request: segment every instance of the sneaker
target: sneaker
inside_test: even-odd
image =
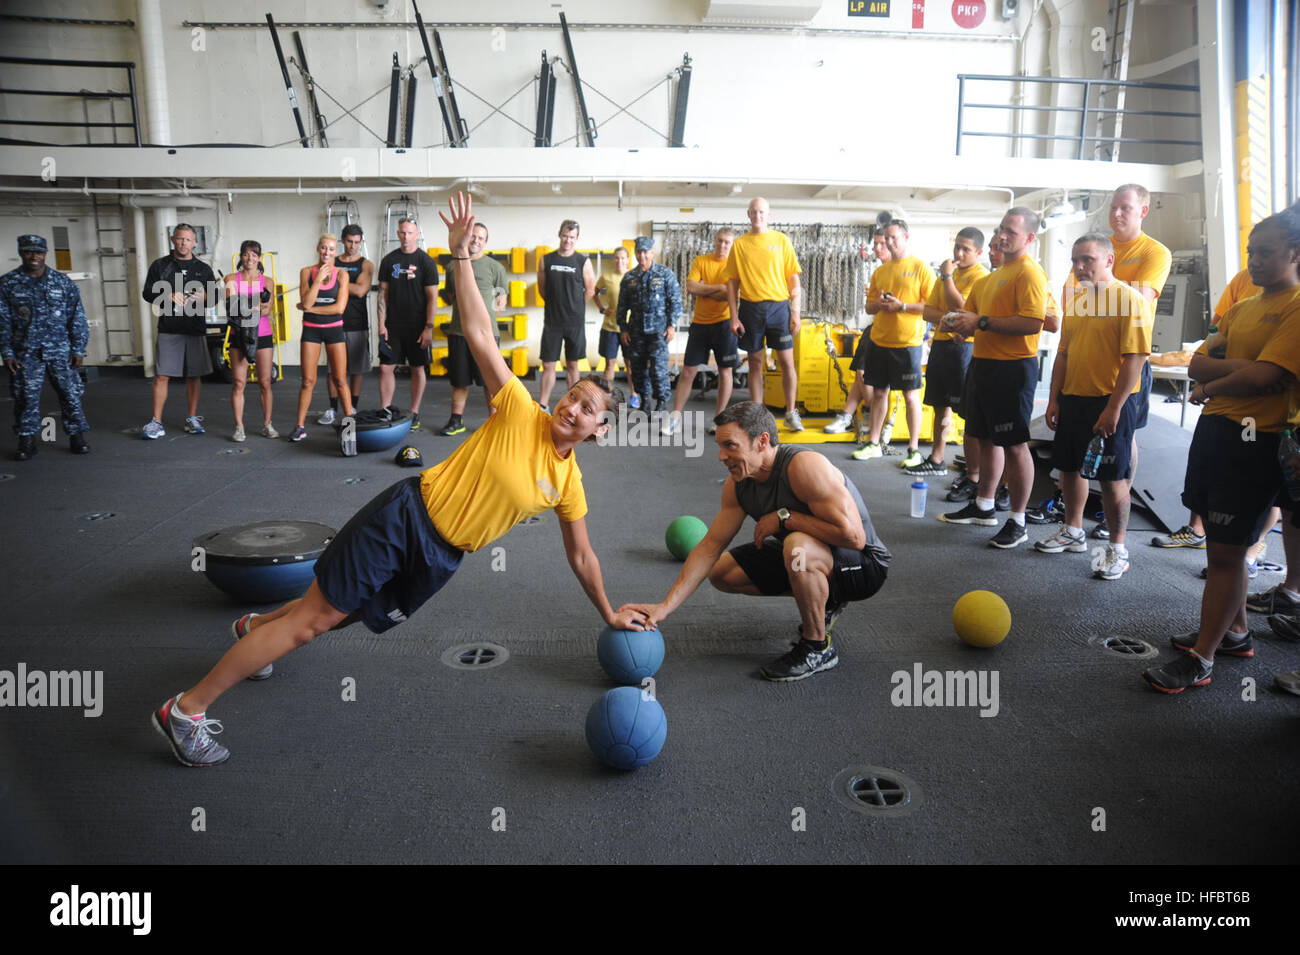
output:
[[[299,442],[307,438],[307,433],[305,427],[301,426],[296,426],[289,437],[290,442]]]
[[[1076,535],[1070,532],[1067,527],[1061,525],[1058,531],[1051,537],[1034,543],[1034,549],[1039,552],[1053,554],[1068,551],[1074,553],[1086,552],[1088,548],[1086,537],[1082,532]]]
[[[869,442],[851,453],[852,458],[859,461],[864,461],[882,457],[883,453],[881,444]]]
[[[1025,527],[1009,519],[994,537],[988,541],[989,546],[1005,549],[1011,549],[1028,540],[1028,535]]]
[[[205,430],[202,424],[203,416],[188,416],[185,420],[185,425],[184,430],[188,433],[198,435],[204,434]]]
[[[327,426],[335,424],[336,419],[336,413],[333,408],[329,408],[317,418],[317,424]]]
[[[1253,640],[1250,634],[1240,635],[1227,632],[1216,652],[1216,658],[1221,655],[1243,658],[1254,658]],[[1193,631],[1187,633],[1174,636],[1170,638],[1172,647],[1187,653],[1192,651],[1199,638],[1199,631]]]
[[[1284,640],[1295,642],[1300,642],[1300,616],[1295,615],[1273,614],[1268,617],[1267,621],[1276,636]]]
[[[1036,524],[1046,524],[1063,521],[1064,515],[1063,500],[1059,490],[1050,498],[1046,499],[1037,507],[1026,509],[1026,522]]]
[[[1105,580],[1117,580],[1131,568],[1127,553],[1120,555],[1115,548],[1108,546],[1104,556],[1094,571],[1094,577]]]
[[[391,422],[393,419],[393,413],[394,409],[390,406],[387,406],[379,410],[378,414],[379,420],[386,422]]]
[[[280,438],[280,433],[274,427],[273,425],[267,424],[261,430],[261,435],[267,438]]]
[[[439,434],[443,436],[452,436],[463,433],[467,430],[460,415],[452,415],[444,428],[440,430]]]
[[[825,611],[824,626],[824,634],[830,634],[837,620],[847,605],[841,602],[841,604],[829,605]],[[798,630],[801,637],[803,632],[802,627],[800,623]]]
[[[664,436],[671,436],[680,430],[681,426],[681,420],[679,415],[670,415],[668,419],[662,426],[659,433]]]
[[[1090,535],[1093,539],[1104,540],[1109,540],[1110,536],[1105,518],[1104,513],[1099,513],[1097,517],[1098,522],[1091,531]]]
[[[945,499],[950,502],[973,501],[978,491],[978,482],[973,481],[964,475],[960,475],[951,485]]]
[[[784,417],[785,423],[789,431],[796,432],[801,432],[805,429],[799,413],[795,408],[787,411]]]
[[[421,429],[419,413],[411,413],[411,420],[410,431],[417,431]]]
[[[1179,693],[1189,686],[1202,686],[1210,684],[1213,664],[1207,664],[1189,653],[1178,657],[1162,667],[1142,672],[1143,678],[1156,690],[1171,694]]]
[[[1294,614],[1300,611],[1300,600],[1290,597],[1281,583],[1265,591],[1248,595],[1246,599],[1246,606],[1248,611],[1266,614]]]
[[[232,435],[232,441],[243,443],[246,439],[246,433],[244,427],[236,427]]]
[[[224,728],[219,721],[203,718],[193,719],[178,712],[172,712],[180,698],[179,693],[176,697],[168,700],[152,714],[152,722],[156,730],[167,739],[177,759],[186,766],[199,767],[215,765],[226,761],[230,755],[229,750],[214,740],[213,736],[220,734]]]
[[[1275,673],[1275,683],[1278,688],[1293,695],[1300,696],[1300,670],[1294,670]]]
[[[986,510],[980,509],[976,502],[971,500],[964,507],[957,511],[940,515],[939,520],[950,524],[972,524],[982,526],[996,526],[997,522],[995,509]]]
[[[900,467],[905,469],[921,465],[923,458],[918,448],[909,448],[907,454],[900,463]]]
[[[711,421],[706,427],[705,431],[707,435],[715,435],[717,431],[717,425]]]
[[[906,472],[911,475],[918,476],[945,475],[949,472],[945,462],[936,462],[926,455],[918,465],[905,468]]]
[[[1260,569],[1258,560],[1254,561],[1248,561],[1246,565],[1248,578],[1253,579],[1257,578]],[[1198,574],[1199,578],[1203,580],[1208,579],[1208,567],[1203,567]]]
[[[835,667],[838,663],[838,655],[835,647],[828,641],[825,648],[819,649],[801,638],[792,644],[791,650],[759,670],[764,679],[775,682],[791,682],[807,678],[817,672]]]
[[[143,438],[149,440],[155,440],[164,437],[166,433],[162,425],[159,421],[151,419],[142,429]]]
[[[628,403],[629,409],[634,410],[641,409],[642,405],[639,393],[633,392],[629,398]],[[541,408],[545,411],[550,411],[544,404]]]
[[[1156,535],[1151,540],[1152,546],[1166,548],[1185,547],[1202,550],[1206,549],[1206,535],[1198,535],[1187,524],[1182,527],[1168,535]]]
[[[823,428],[823,433],[834,434],[846,433],[852,428],[853,415],[841,413],[837,415],[834,420]]]
[[[253,613],[248,613],[234,621],[231,626],[232,637],[237,641],[247,635],[252,618],[259,614]],[[268,664],[247,677],[248,680],[259,681],[269,678],[273,672],[273,664]]]
[[[1005,485],[1000,485],[995,493],[995,511],[1006,512],[1010,510],[1010,494],[1009,487]]]

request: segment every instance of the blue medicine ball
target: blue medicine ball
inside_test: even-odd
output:
[[[649,763],[658,755],[666,739],[667,726],[666,715],[657,700],[644,698],[642,691],[635,687],[625,686],[611,689],[593,704],[587,716],[585,728],[588,745],[600,761],[616,769],[629,770]]]
[[[658,629],[642,630],[617,630],[606,626],[600,635],[597,646],[597,656],[602,667],[616,682],[631,686],[639,686],[644,679],[654,675],[663,663],[666,649],[663,638]]]

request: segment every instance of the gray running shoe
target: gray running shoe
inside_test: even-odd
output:
[[[320,425],[326,426],[334,424],[336,420],[336,413],[333,408],[329,408],[317,418],[317,423]]]
[[[1187,524],[1181,528],[1168,535],[1155,535],[1151,541],[1152,546],[1167,548],[1185,547],[1204,550],[1206,546],[1206,535],[1197,535]]]
[[[232,623],[231,630],[234,640],[238,641],[247,635],[252,618],[259,614],[249,612]],[[268,664],[247,677],[248,680],[258,681],[268,679],[273,674],[273,664]]]
[[[1179,693],[1190,686],[1204,686],[1211,682],[1213,664],[1207,664],[1191,654],[1180,654],[1177,658],[1161,667],[1142,672],[1143,678],[1156,690],[1169,694]]]
[[[799,412],[795,409],[791,409],[786,412],[784,419],[788,429],[793,432],[802,432],[804,428]]]
[[[142,434],[145,439],[154,440],[164,437],[166,433],[163,426],[159,421],[151,419],[142,429]]]
[[[184,430],[188,433],[198,435],[206,433],[202,424],[203,416],[187,416]]]
[[[1293,614],[1300,611],[1300,602],[1289,596],[1285,591],[1281,583],[1262,592],[1248,595],[1246,601],[1247,610],[1255,613],[1274,614]]]
[[[177,759],[186,766],[201,767],[215,765],[226,761],[230,755],[229,750],[212,738],[224,730],[220,721],[203,718],[197,720],[173,711],[181,694],[167,701],[152,714],[152,723],[157,731],[168,741]]]
[[[762,667],[760,672],[765,679],[775,682],[791,682],[804,679],[818,672],[835,667],[838,663],[838,655],[835,647],[828,640],[825,649],[818,649],[804,639],[792,643],[792,648],[776,660]]]

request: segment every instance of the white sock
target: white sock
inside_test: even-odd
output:
[[[1022,527],[1025,526],[1025,512],[1013,512],[1010,514],[1010,518]]]
[[[1069,534],[1073,537],[1083,537],[1084,533],[1081,526],[1067,526],[1066,529]]]
[[[995,506],[995,501],[991,498],[982,498],[976,497],[976,503],[978,508],[985,511],[993,510]]]
[[[1209,660],[1202,656],[1193,649],[1190,652],[1195,658],[1199,660],[1208,668],[1213,666],[1213,660]]]

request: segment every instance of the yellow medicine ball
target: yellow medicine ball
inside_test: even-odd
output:
[[[1005,601],[995,593],[985,590],[975,590],[965,594],[954,605],[952,616],[954,629],[959,637],[970,646],[991,647],[1003,641],[1009,632],[1011,624],[1011,614]]]

